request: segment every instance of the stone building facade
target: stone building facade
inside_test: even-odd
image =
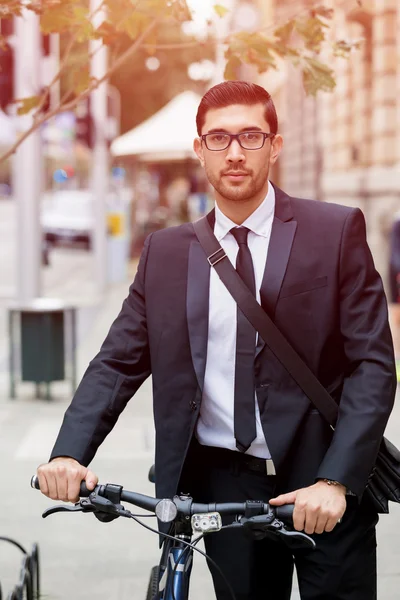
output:
[[[316,98],[305,96],[300,73],[285,64],[281,72],[252,77],[256,81],[270,91],[277,106],[281,132],[284,136],[285,146],[272,180],[294,195],[360,207],[364,212],[367,223],[368,239],[376,265],[387,286],[388,281],[389,235],[394,219],[400,217],[400,3],[396,0],[324,0],[323,5],[334,8],[335,14],[331,34],[340,39],[363,39],[361,48],[353,52],[349,59],[324,57],[335,70],[337,85],[332,93],[319,93]],[[264,25],[283,23],[287,18],[298,14],[311,3],[306,0],[246,0],[257,10]]]

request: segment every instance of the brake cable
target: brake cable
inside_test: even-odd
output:
[[[179,541],[183,544],[199,553],[209,561],[217,570],[223,579],[229,591],[232,600],[236,600],[236,597],[231,586],[229,582],[216,562],[204,552],[197,548],[194,544],[198,541],[196,538],[195,543],[186,542],[185,540],[180,539]],[[160,532],[143,523],[137,518],[130,514],[125,515],[133,519],[142,526],[150,531],[167,539],[172,539],[170,540],[176,541],[175,537],[165,533]]]

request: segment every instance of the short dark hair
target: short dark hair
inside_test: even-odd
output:
[[[199,137],[205,122],[205,116],[208,110],[226,107],[233,104],[239,104],[252,105],[262,103],[265,108],[265,118],[270,127],[270,132],[276,134],[278,129],[278,120],[275,107],[270,94],[262,87],[256,84],[245,81],[227,81],[216,85],[209,89],[204,95],[198,108],[196,119],[197,130]]]

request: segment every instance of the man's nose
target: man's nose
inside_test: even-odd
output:
[[[239,140],[233,139],[228,149],[228,151],[226,157],[227,162],[242,162],[246,159],[244,155],[243,150],[238,141]]]

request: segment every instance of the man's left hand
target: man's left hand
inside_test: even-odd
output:
[[[344,514],[346,509],[346,488],[342,485],[331,485],[321,480],[308,487],[302,488],[289,493],[280,495],[270,500],[271,506],[281,506],[287,504],[294,504],[293,520],[294,528],[298,531],[303,531],[308,534],[328,532],[332,531]]]

